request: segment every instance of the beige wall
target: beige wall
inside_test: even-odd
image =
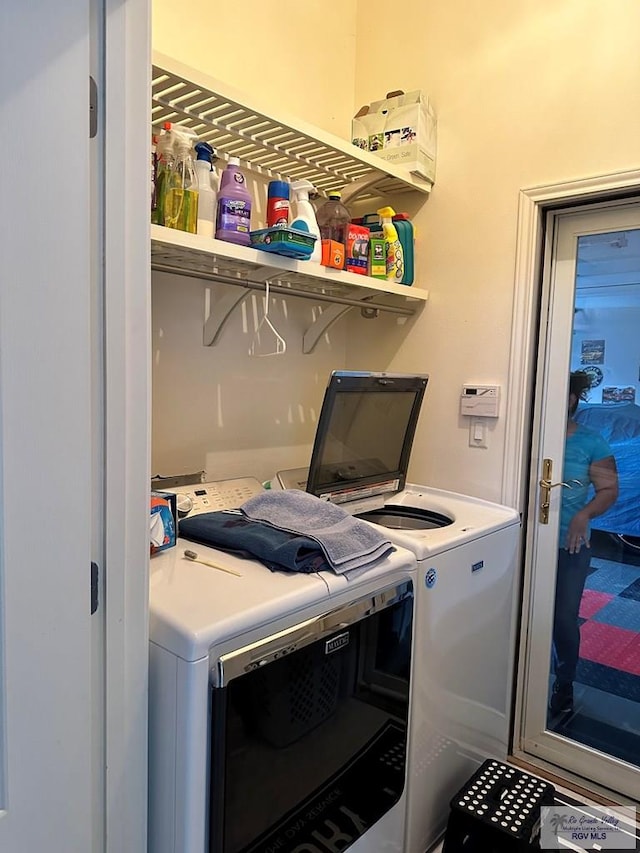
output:
[[[263,312],[263,294],[252,293],[241,307],[235,309],[222,330],[219,343],[208,348],[202,345],[207,285],[201,281],[154,272],[152,279],[153,412],[152,457],[153,474],[168,475],[206,470],[211,480],[250,475],[264,481],[280,469],[307,465],[327,376],[332,369],[345,366],[345,327],[338,324],[323,337],[313,354],[302,356],[302,337],[319,310],[311,300],[272,298],[269,316],[277,330],[285,336],[287,347],[285,355],[252,357],[248,353]],[[215,305],[225,290],[225,285],[214,285],[211,296]],[[260,352],[269,352],[274,339],[265,334]]]
[[[356,0],[338,0],[339,13],[323,0],[279,0],[275,2],[260,0],[243,0],[235,5],[218,6],[210,0],[152,0],[152,36],[153,48],[247,92],[257,95],[306,120],[342,137],[349,134],[353,103],[356,50]]]
[[[433,98],[438,116],[438,157],[436,187],[416,218],[420,233],[418,264],[422,283],[432,294],[419,322],[390,366],[400,369],[425,368],[433,377],[413,456],[412,475],[431,484],[498,499],[504,447],[504,411],[491,433],[489,450],[468,447],[468,423],[458,415],[459,394],[464,381],[499,383],[506,392],[513,289],[518,192],[522,188],[634,168],[640,164],[640,56],[636,43],[640,29],[640,5],[632,0],[515,0],[407,0],[402,5],[402,61],[382,63],[380,58],[392,56],[388,30],[369,26],[370,20],[383,19],[389,5],[381,0],[368,0],[359,4],[356,103],[365,103],[391,88],[423,88]]]
[[[338,324],[325,335],[311,355],[302,355],[302,336],[322,307],[306,299],[271,300],[270,317],[287,342],[286,355],[252,359],[247,353],[262,315],[263,298],[254,294],[230,316],[215,347],[201,345],[207,287],[204,282],[154,273],[152,278],[153,392],[152,472],[168,475],[205,469],[211,479],[252,475],[264,480],[278,469],[307,464],[326,378],[332,369],[345,367],[345,324]],[[208,0],[153,0],[152,30],[153,48],[250,94],[272,109],[288,111],[337,135],[349,135],[355,76],[355,36],[356,0],[340,2],[340,28],[320,0],[280,0],[279,4],[245,0],[227,22]],[[259,196],[254,176],[248,175],[254,194],[254,227],[264,219],[264,199]],[[214,304],[226,290],[223,285],[212,289]]]
[[[280,389],[274,411],[263,394],[265,419],[248,421],[237,441],[244,446],[307,442],[313,435],[311,410],[318,406],[327,371],[333,367],[430,372],[431,382],[416,441],[410,474],[414,480],[494,499],[499,498],[504,449],[504,411],[509,402],[503,395],[501,416],[490,432],[488,449],[468,448],[468,423],[457,414],[463,382],[498,383],[507,392],[518,193],[521,188],[638,167],[640,159],[640,56],[640,6],[635,0],[482,0],[404,0],[395,30],[388,22],[389,4],[380,0],[341,2],[339,33],[327,3],[281,4],[244,3],[240,47],[223,40],[227,31],[201,0],[154,0],[154,47],[243,89],[267,97],[276,93],[285,109],[341,136],[348,136],[352,109],[393,88],[423,88],[433,100],[439,118],[437,182],[428,201],[407,197],[394,202],[417,216],[419,283],[432,293],[418,320],[402,327],[390,316],[367,322],[356,315],[336,326],[315,357],[300,356],[299,341],[304,320],[296,313],[286,368],[275,358],[255,372],[242,353],[240,339],[229,331],[222,347],[193,354],[198,364],[180,401],[212,399],[219,377],[234,376],[234,390],[250,400],[266,381]],[[180,462],[184,443],[172,429],[183,411],[170,402],[172,393],[164,373],[154,375],[154,456],[176,436],[163,468]],[[180,341],[175,294],[156,282],[154,296],[156,360],[164,358],[162,334]],[[201,285],[188,285],[189,299],[180,300],[181,322],[201,334]],[[189,465],[233,439],[215,433],[207,422],[207,433],[193,439]],[[283,429],[281,416],[291,410],[301,412],[299,424]],[[289,47],[276,53],[270,44],[285,37]],[[162,398],[162,427],[156,415]],[[282,378],[294,389],[287,397]]]

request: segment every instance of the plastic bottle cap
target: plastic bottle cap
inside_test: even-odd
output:
[[[275,180],[268,183],[268,198],[282,198],[289,199],[290,193],[290,184],[284,181]]]
[[[339,191],[332,190],[327,193],[328,198],[331,199],[341,199],[341,192]]]
[[[228,160],[228,165],[237,166],[241,165],[240,164],[240,160],[238,157],[231,156]]]
[[[204,141],[200,141],[193,147],[197,153],[197,160],[206,162],[211,165],[212,159],[216,157],[216,152],[210,144]]]

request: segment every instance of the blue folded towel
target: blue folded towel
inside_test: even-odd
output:
[[[289,533],[247,518],[237,511],[215,511],[200,514],[183,519],[179,522],[179,535],[183,538],[229,552],[241,557],[257,559],[273,571],[282,570],[304,573],[312,573],[331,569],[319,544],[310,538]]]
[[[303,535],[317,541],[335,572],[341,573],[367,565],[379,559],[395,549],[390,540],[373,527],[350,515],[342,508],[302,491],[293,489],[281,491],[267,491],[251,498],[241,505],[240,510],[249,518],[266,523],[278,529]]]

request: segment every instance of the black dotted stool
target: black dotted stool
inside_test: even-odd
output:
[[[541,807],[554,805],[555,787],[527,773],[493,760],[486,760],[451,801],[449,816],[442,853],[521,853],[539,849]]]

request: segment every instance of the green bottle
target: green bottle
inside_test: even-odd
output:
[[[175,128],[177,155],[174,169],[166,173],[163,191],[165,196],[164,201],[164,222],[165,226],[195,234],[197,230],[198,200],[198,181],[192,154],[192,140],[196,137],[193,132],[185,128]]]
[[[166,123],[158,138],[156,145],[156,158],[157,168],[155,182],[155,204],[152,208],[151,215],[151,224],[164,225],[164,210],[167,182],[175,168],[175,159],[174,150],[175,136],[171,131],[171,123]]]

